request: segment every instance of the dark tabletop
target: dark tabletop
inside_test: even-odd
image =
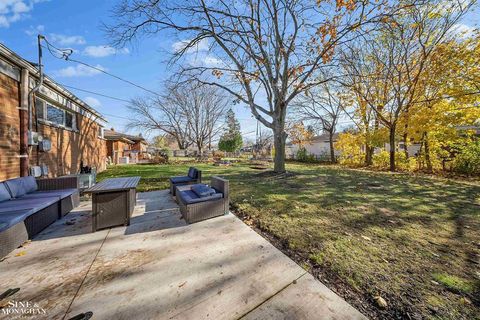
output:
[[[120,191],[124,190],[133,189],[137,186],[140,180],[140,177],[127,177],[123,178],[112,178],[106,179],[98,183],[83,192],[90,193],[95,193],[115,191]]]

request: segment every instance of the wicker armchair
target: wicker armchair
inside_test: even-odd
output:
[[[180,176],[172,177],[169,179],[170,183],[170,192],[174,197],[176,194],[176,187],[179,186],[186,185],[197,184],[201,183],[202,175],[202,171],[199,170],[193,167],[190,167],[187,176]]]
[[[180,193],[191,190],[192,185],[176,186],[177,197],[177,201],[179,205],[181,214],[187,223],[192,223],[215,217],[224,215],[229,212],[229,181],[215,176],[211,178],[211,187],[216,190],[217,193],[221,193],[224,197],[193,203],[188,203]]]

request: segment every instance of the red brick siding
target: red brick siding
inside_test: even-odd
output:
[[[19,83],[15,80],[1,73],[0,74],[0,181],[11,178],[18,177],[20,174],[20,161],[19,154],[20,147],[19,116],[20,96]]]
[[[98,171],[104,170],[107,152],[105,140],[98,137],[99,128],[97,123],[77,113],[77,126],[80,132],[75,132],[39,123],[34,126],[34,130],[38,131],[42,136],[51,140],[52,146],[50,152],[39,152],[36,146],[30,147],[30,157],[29,162],[30,166],[46,164],[49,169],[49,176],[59,176],[79,172],[81,159],[86,166],[96,166]],[[19,142],[20,141],[19,128],[20,124],[18,108],[20,104],[19,89],[19,83],[0,72],[0,181],[11,178],[18,177],[20,173]]]
[[[118,164],[119,162],[119,158],[125,156],[124,151],[129,150],[131,150],[131,144],[127,143],[123,141],[118,141],[108,140],[107,143],[107,154],[111,159],[114,164]]]

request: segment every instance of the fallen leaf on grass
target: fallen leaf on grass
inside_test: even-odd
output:
[[[361,235],[363,236],[361,236],[364,240],[371,241],[371,238],[370,238],[366,236]]]
[[[378,307],[383,309],[387,307],[388,305],[386,301],[383,297],[379,296],[375,296],[374,299],[377,304]]]

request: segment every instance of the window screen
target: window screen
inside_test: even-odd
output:
[[[47,104],[47,120],[53,123],[60,125],[64,125],[65,123],[65,114],[64,110],[62,110],[51,105]]]

